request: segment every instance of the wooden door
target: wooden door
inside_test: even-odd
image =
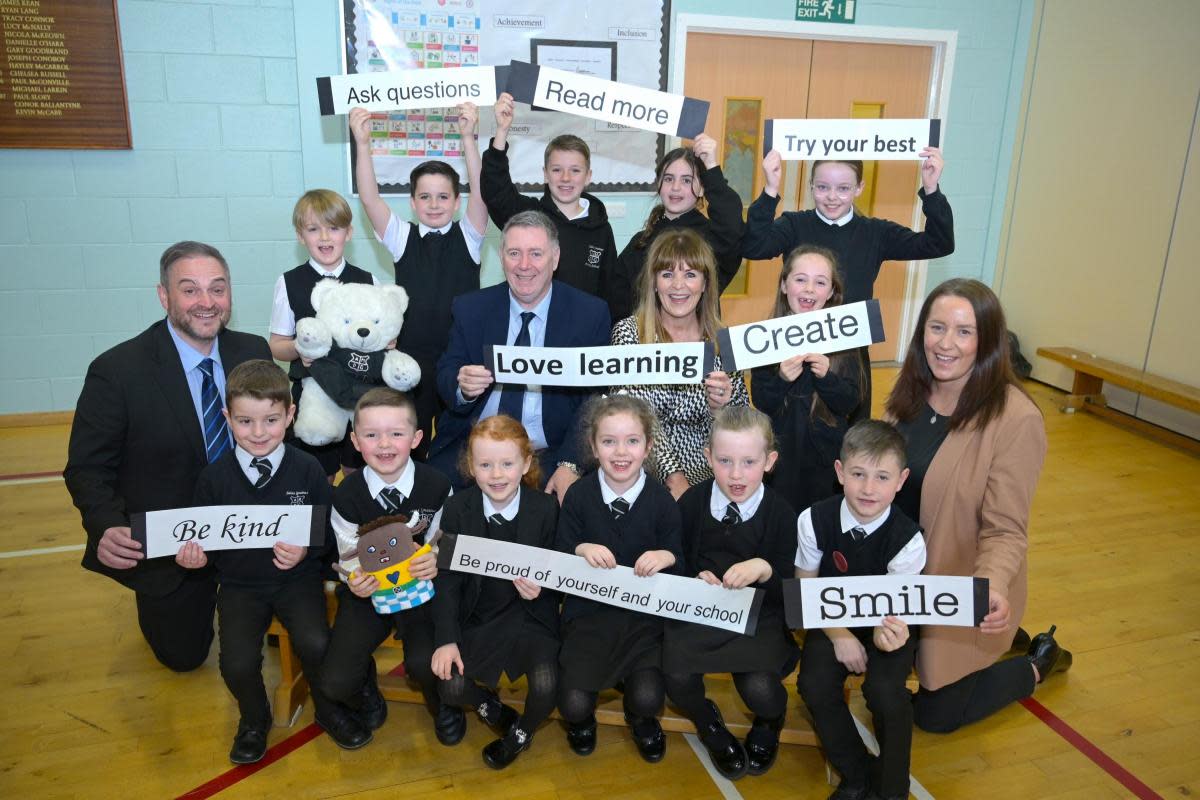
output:
[[[685,94],[711,102],[708,133],[717,139],[721,162],[747,206],[761,191],[761,144],[754,157],[753,182],[747,195],[739,152],[730,163],[724,148],[746,124],[737,113],[747,110],[743,99],[760,98],[759,143],[763,119],[774,118],[925,117],[933,54],[932,47],[835,42],[725,34],[688,33],[685,72]],[[911,226],[918,202],[918,161],[865,163],[866,188],[857,205],[859,212]],[[745,262],[743,273],[722,298],[722,312],[727,325],[740,324],[768,317],[778,288],[780,258],[769,261]],[[894,360],[902,348],[900,333],[908,281],[908,263],[885,262],[875,286],[874,296],[880,300],[887,340],[871,349],[873,360]],[[779,212],[812,207],[805,163],[787,162]]]

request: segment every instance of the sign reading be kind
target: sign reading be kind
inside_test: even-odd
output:
[[[321,545],[324,541],[327,510],[325,506],[305,506],[230,505],[186,508],[131,514],[132,537],[143,544],[146,558],[175,556],[183,545],[194,540],[206,551],[237,549],[272,548],[276,542],[308,547]]]

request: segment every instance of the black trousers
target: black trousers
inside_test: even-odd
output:
[[[1026,658],[1018,657],[1000,661],[935,691],[921,688],[913,699],[915,724],[924,731],[936,733],[950,733],[965,725],[982,719],[1015,701],[1032,695],[1036,684],[1030,662]]]
[[[216,606],[217,586],[214,573],[211,569],[187,570],[181,585],[166,596],[152,596],[139,592],[135,594],[139,626],[143,636],[159,662],[178,673],[196,669],[206,661],[214,638],[213,619]]]
[[[319,673],[330,636],[326,615],[326,606],[322,582],[317,573],[293,579],[271,589],[222,586],[218,595],[219,637],[220,647],[219,664],[222,677],[238,704],[243,722],[265,729],[271,725],[270,707],[262,675],[263,641],[273,616],[278,616],[287,631],[309,682],[316,712],[326,717],[329,700],[321,691]]]
[[[403,643],[406,673],[418,683],[430,712],[435,714],[440,705],[437,689],[437,680],[432,671],[433,626],[428,603],[416,608],[392,614],[377,614],[370,599],[359,598],[343,583],[337,587],[338,607],[329,643],[321,669],[321,680],[327,696],[354,709],[361,708],[363,688],[372,674],[374,652],[389,636],[398,635]]]
[[[843,689],[849,670],[837,660],[832,642],[820,628],[807,631],[803,649],[798,686],[801,695],[812,716],[815,730],[831,762],[849,786],[869,786],[883,796],[908,796],[913,714],[911,696],[904,684],[914,662],[915,641],[913,636],[901,649],[889,653],[878,650],[871,639],[871,628],[854,630],[867,651],[867,670],[862,689],[880,747],[880,758],[873,764],[857,730],[844,698]]]

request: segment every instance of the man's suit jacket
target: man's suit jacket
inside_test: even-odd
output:
[[[83,567],[108,576],[133,589],[155,596],[165,595],[180,585],[185,571],[170,558],[147,559],[127,570],[110,569],[97,559],[97,546],[106,528],[128,525],[130,513],[192,506],[196,479],[207,463],[203,434],[179,356],[164,318],[133,338],[99,355],[89,367],[74,416],[64,477],[74,503],[81,513],[88,540],[82,562]],[[253,359],[271,359],[269,347],[263,337],[227,330],[219,335],[218,346],[225,375],[242,362]]]
[[[1026,607],[1028,527],[1032,501],[1047,450],[1044,421],[1038,407],[1018,388],[1008,385],[1005,409],[982,430],[969,423],[966,427],[949,433],[933,458],[922,484],[919,522],[926,538],[927,558],[924,574],[987,577],[990,587],[1006,597],[1010,606],[1009,627],[1004,634],[981,633],[978,628],[922,625],[916,664],[921,686],[934,691],[993,664],[1008,650]]]
[[[434,621],[435,646],[462,642],[462,624],[469,619],[479,600],[484,580],[493,580],[479,575],[449,570],[439,570],[435,583],[436,590],[431,609]],[[558,505],[554,497],[523,486],[516,520],[515,544],[554,550]],[[439,527],[447,533],[489,539],[481,491],[476,485],[448,498]],[[558,629],[559,593],[543,588],[538,597],[528,603],[527,609],[552,632]]]
[[[431,459],[447,450],[456,454],[494,389],[494,384],[472,401],[461,405],[457,402],[458,372],[463,365],[483,365],[485,346],[508,343],[509,288],[506,282],[457,297],[452,304],[453,321],[447,350],[437,362],[437,389],[448,409],[438,418],[435,437],[430,448]],[[597,298],[558,281],[554,281],[543,343],[548,347],[608,346],[611,330],[611,322],[606,304]],[[557,454],[552,463],[564,461],[578,463],[577,418],[580,408],[593,391],[589,388],[546,386],[542,388],[542,422],[548,448]]]

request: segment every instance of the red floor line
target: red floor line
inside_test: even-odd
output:
[[[5,481],[35,478],[54,477],[62,476],[62,470],[57,471],[7,474],[0,475],[0,482]]]
[[[323,730],[314,723],[305,727],[268,749],[266,756],[260,761],[254,764],[235,767],[207,782],[179,796],[176,800],[202,800],[209,798],[278,761],[322,734]]]
[[[1163,798],[1142,782],[1064,721],[1031,696],[1019,701],[1024,707],[1121,784],[1136,797],[1140,800],[1163,800]]]

